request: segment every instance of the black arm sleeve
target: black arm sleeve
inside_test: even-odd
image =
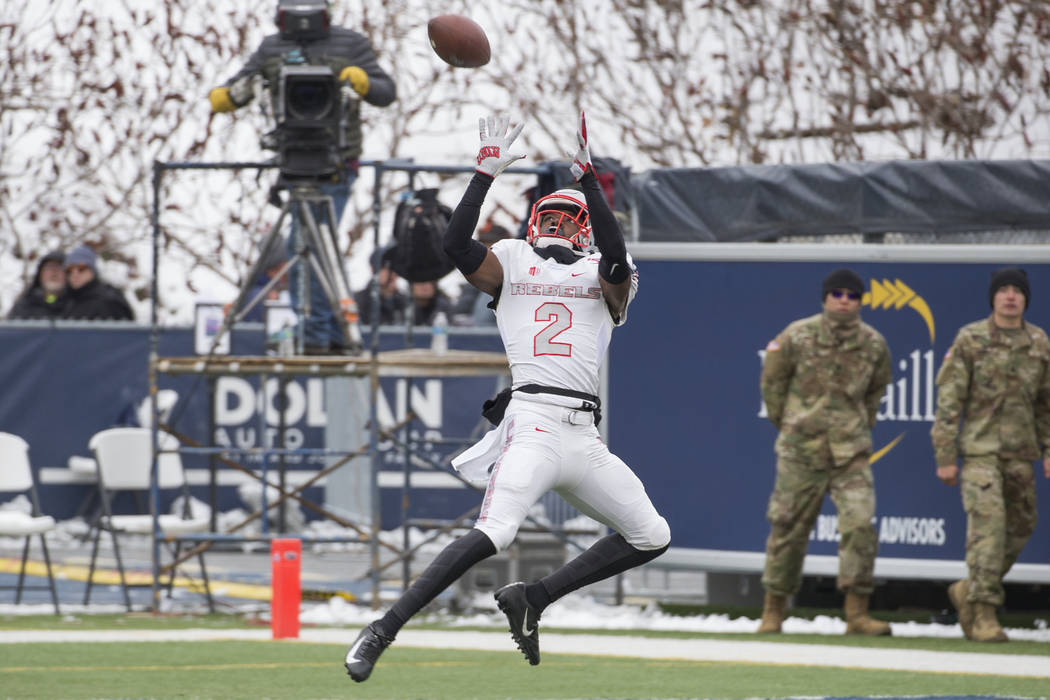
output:
[[[630,271],[627,261],[627,251],[623,235],[618,223],[601,189],[592,167],[588,168],[580,182],[587,203],[592,233],[601,256],[598,273],[607,281],[613,284],[620,284],[628,278]]]
[[[478,269],[486,257],[488,250],[486,246],[473,238],[473,234],[480,216],[480,208],[494,178],[481,173],[475,173],[453,213],[445,232],[443,242],[444,251],[464,275],[470,275]]]

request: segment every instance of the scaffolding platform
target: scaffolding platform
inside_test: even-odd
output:
[[[451,349],[439,354],[427,348],[411,348],[379,352],[373,357],[368,351],[352,356],[211,356],[159,357],[156,362],[156,369],[160,374],[173,375],[201,374],[206,375],[243,375],[276,374],[316,376],[369,376],[374,368],[379,377],[436,377],[485,376],[510,374],[505,353]]]

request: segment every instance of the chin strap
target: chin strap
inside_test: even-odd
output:
[[[549,259],[553,258],[556,262],[563,264],[572,264],[581,258],[571,249],[560,245],[550,245],[540,248],[534,247],[533,249],[536,254],[545,259]]]

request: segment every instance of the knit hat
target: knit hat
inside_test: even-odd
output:
[[[1008,285],[1012,285],[1021,290],[1025,298],[1025,309],[1027,310],[1030,300],[1030,288],[1026,272],[1020,268],[1002,268],[995,271],[992,275],[989,288],[989,300],[990,306],[994,308],[994,297],[999,288]]]
[[[863,281],[856,273],[849,269],[845,268],[840,268],[830,273],[824,280],[822,284],[822,293],[821,300],[823,301],[832,290],[839,289],[846,289],[855,292],[859,295],[863,295],[865,290]]]
[[[97,257],[95,252],[90,248],[84,245],[79,245],[67,254],[65,260],[65,265],[67,268],[74,265],[85,265],[97,273]]]
[[[65,257],[64,251],[60,249],[55,249],[44,255],[40,260],[38,264],[41,268],[46,262],[57,262],[61,264],[64,263]]]

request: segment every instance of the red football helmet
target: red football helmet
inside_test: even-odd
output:
[[[591,247],[591,229],[589,223],[589,214],[583,193],[573,189],[562,189],[536,200],[532,208],[526,238],[529,244],[536,246],[541,238],[550,238],[568,242],[569,246],[578,251],[584,251]],[[579,230],[569,236],[562,232],[562,227],[568,221],[575,223]]]

